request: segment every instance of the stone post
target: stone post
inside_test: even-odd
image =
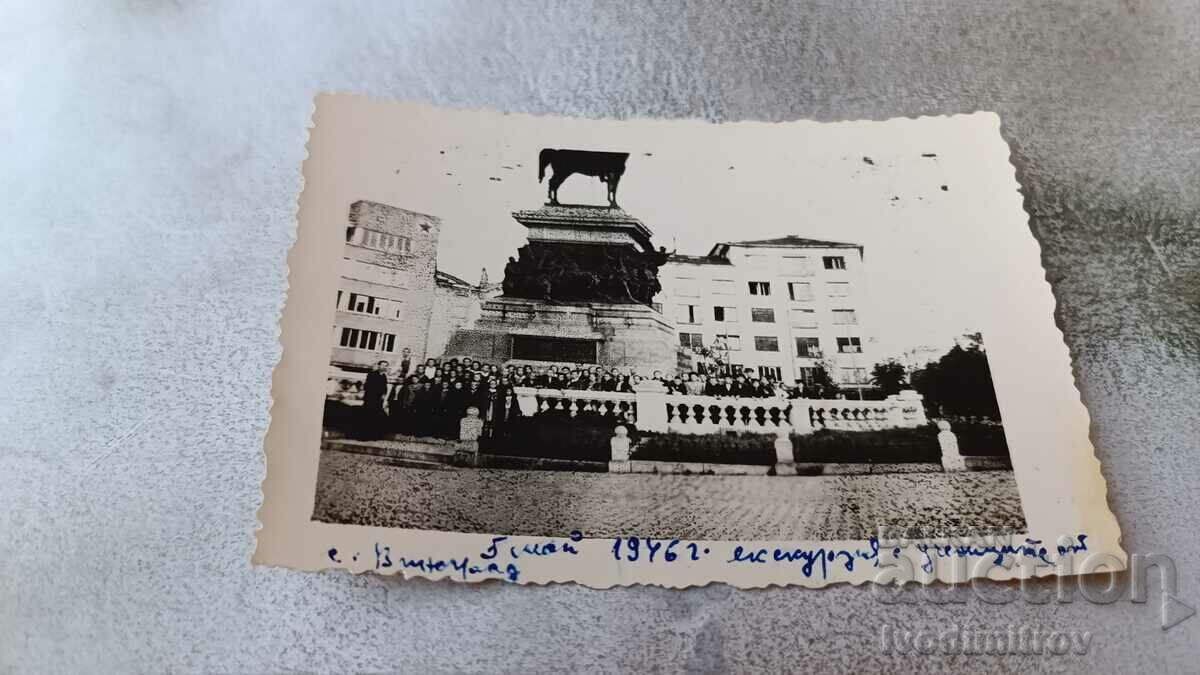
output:
[[[666,406],[666,391],[662,383],[654,380],[645,380],[637,385],[635,393],[637,408],[637,417],[639,429],[650,432],[667,432],[668,420]]]
[[[789,423],[795,434],[801,435],[805,435],[813,433],[814,429],[811,422],[810,413],[810,406],[807,399],[801,398],[791,400],[791,407],[789,415]]]
[[[613,473],[628,473],[630,470],[630,441],[627,428],[622,425],[617,425],[614,430],[614,435],[610,441],[611,453],[609,467],[609,471]]]
[[[910,425],[906,420],[904,414],[904,408],[906,404],[898,395],[894,394],[886,397],[884,404],[887,406],[887,424],[888,428],[905,428]]]
[[[908,406],[915,407],[915,412],[909,423],[912,427],[919,427],[928,423],[923,402],[923,396],[915,390],[910,389],[902,390],[898,395],[898,399],[903,402]]]
[[[460,429],[459,440],[464,441],[477,442],[482,434],[484,423],[480,417],[478,407],[471,406],[466,409],[465,415],[460,422]]]
[[[791,438],[791,427],[786,424],[780,424],[776,432],[774,447],[776,455],[775,472],[776,476],[792,476],[796,475],[794,448]]]
[[[967,470],[964,459],[959,452],[958,442],[956,436],[951,430],[951,425],[946,420],[940,420],[936,423],[939,429],[938,440],[941,451],[941,460],[944,471],[949,472],[957,472]]]

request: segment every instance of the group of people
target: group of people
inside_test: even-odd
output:
[[[371,435],[382,437],[388,433],[456,438],[459,432],[459,424],[472,407],[483,421],[485,437],[496,435],[520,412],[515,389],[524,387],[547,389],[634,393],[647,379],[660,382],[668,394],[747,398],[797,398],[807,393],[800,387],[789,387],[771,379],[761,378],[752,370],[731,374],[701,373],[694,372],[667,376],[660,370],[645,378],[633,370],[584,365],[530,366],[488,364],[471,358],[427,359],[423,364],[412,360],[408,349],[403,349],[399,364],[393,368],[388,361],[381,361],[367,374],[363,389],[364,409]]]
[[[386,360],[378,362],[375,369],[368,373],[363,389],[365,411],[375,436],[381,437],[388,432],[417,436],[430,436],[451,439],[458,438],[461,420],[474,408],[474,413],[484,422],[484,434],[490,436],[499,433],[506,422],[519,413],[512,380],[504,376],[495,365],[490,368],[479,362],[454,359],[443,365],[432,359],[414,368],[406,358],[394,370]]]

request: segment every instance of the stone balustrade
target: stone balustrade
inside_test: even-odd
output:
[[[596,415],[615,418],[622,415],[631,422],[637,418],[637,395],[628,393],[581,390],[542,389],[517,386],[514,390],[522,414],[527,417],[542,414],[559,414],[571,417],[582,415]]]
[[[798,399],[794,401],[790,419],[795,432],[801,434],[823,429],[850,431],[864,431],[899,428],[916,428],[928,423],[921,396],[911,389],[880,401],[836,399],[832,400]]]
[[[732,431],[774,434],[782,426],[788,426],[792,402],[783,398],[733,398],[696,395],[667,395],[665,399],[666,413],[666,431],[687,434],[705,434]]]
[[[692,434],[724,433],[728,431],[775,434],[783,427],[800,435],[823,429],[855,431],[918,427],[927,423],[921,398],[916,392],[908,391],[877,401],[721,397],[669,394],[656,382],[643,382],[635,393],[525,388],[515,388],[522,414],[526,416],[553,413],[574,417],[585,413],[614,418],[623,415],[641,431]]]

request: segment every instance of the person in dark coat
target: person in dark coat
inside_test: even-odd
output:
[[[416,436],[428,436],[432,434],[431,425],[435,402],[433,395],[431,384],[423,378],[419,378],[418,384],[414,387],[413,402],[413,414],[410,426],[412,434]]]
[[[404,434],[411,434],[413,430],[417,390],[420,385],[420,378],[414,375],[408,377],[406,381],[393,387],[393,396],[389,403],[389,410],[392,429]]]
[[[443,412],[441,419],[441,435],[447,438],[457,438],[459,426],[467,405],[467,393],[461,381],[454,381],[446,394]]]
[[[363,389],[364,404],[363,409],[362,431],[365,438],[374,439],[382,438],[386,432],[385,427],[386,419],[385,404],[388,394],[389,385],[387,375],[388,361],[379,361],[375,369],[367,373]]]

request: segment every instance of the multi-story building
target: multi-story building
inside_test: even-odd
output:
[[[488,284],[485,275],[478,286],[436,269],[438,242],[442,222],[436,217],[369,201],[357,201],[350,207],[337,294],[331,360],[331,378],[357,380],[379,360],[390,361],[394,376],[406,348],[413,368],[427,358],[440,356],[453,329],[468,325],[478,316],[481,299],[500,293],[497,285]]]
[[[749,368],[761,376],[789,383],[811,381],[817,367],[825,367],[838,385],[853,387],[867,384],[872,364],[861,315],[863,247],[857,244],[815,240],[791,235],[774,239],[717,243],[706,256],[675,255],[658,271],[662,290],[655,300],[664,315],[675,321],[681,346],[696,351],[709,351],[717,361],[738,372]]]

